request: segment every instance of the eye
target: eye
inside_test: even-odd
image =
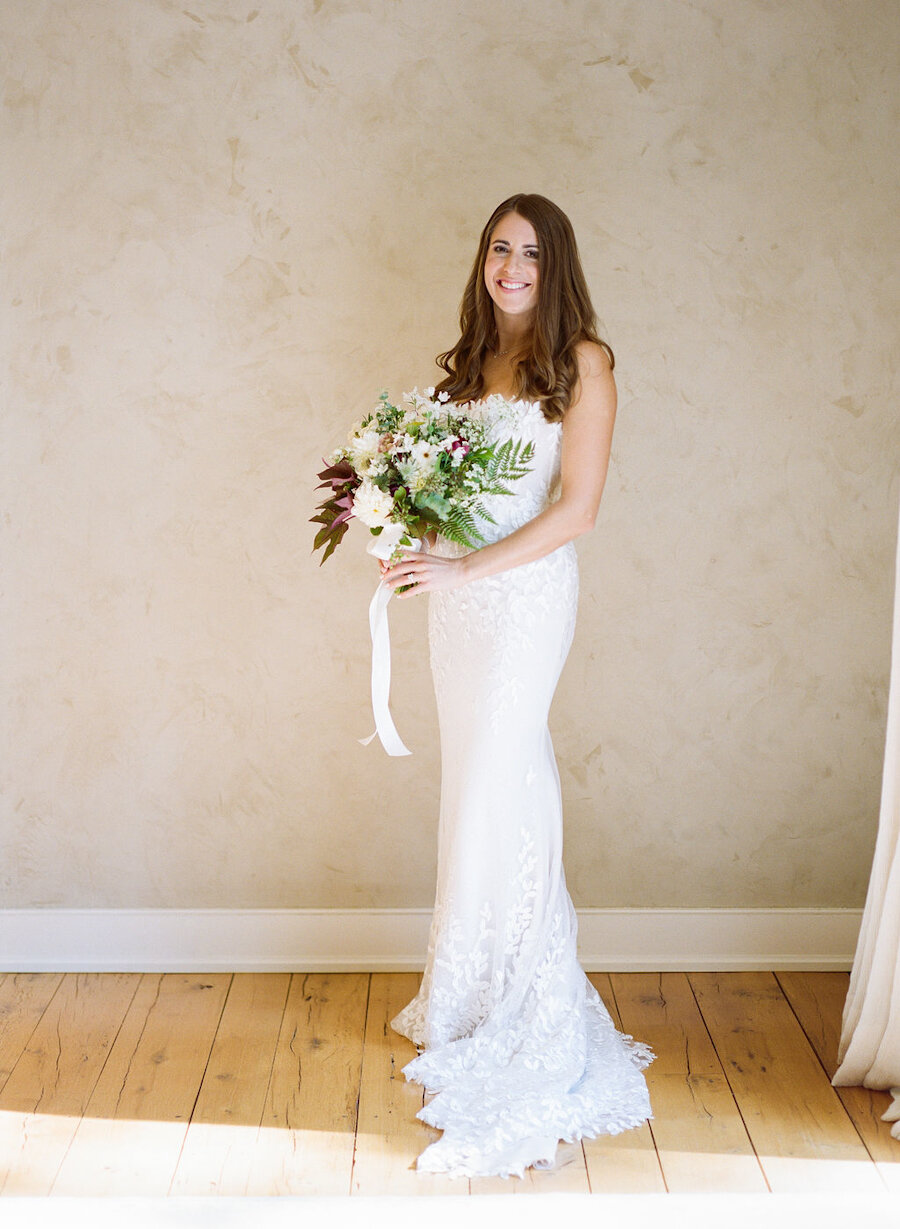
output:
[[[529,259],[534,260],[538,260],[538,250],[535,248],[530,248],[525,250],[524,255]]]
[[[492,245],[492,249],[494,253],[499,254],[505,254],[508,249],[507,245],[501,242],[497,242]]]

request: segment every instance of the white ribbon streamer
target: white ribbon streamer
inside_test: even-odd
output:
[[[389,708],[391,669],[391,653],[387,607],[393,592],[381,580],[369,606],[369,619],[372,647],[371,697],[376,726],[375,732],[366,738],[358,740],[364,746],[369,745],[377,735],[388,755],[401,756],[412,754],[397,733]],[[389,542],[386,533],[378,536],[368,548],[368,553],[382,559],[388,559],[397,545]],[[422,543],[416,538],[407,549],[418,550]]]
[[[402,756],[411,754],[398,735],[389,708],[391,661],[389,629],[387,607],[393,592],[380,581],[369,607],[369,620],[372,643],[371,697],[376,729],[369,737],[359,740],[362,745],[368,745],[377,735],[388,755]]]

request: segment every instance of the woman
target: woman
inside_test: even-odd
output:
[[[444,1132],[419,1158],[418,1168],[466,1176],[522,1174],[527,1165],[552,1166],[559,1140],[623,1131],[651,1115],[642,1069],[652,1058],[647,1048],[618,1033],[576,958],[576,920],[561,865],[562,823],[559,780],[547,723],[549,705],[573,635],[578,585],[573,538],[593,527],[606,477],[616,405],[612,350],[599,337],[571,225],[560,209],[541,195],[516,195],[501,203],[486,225],[461,306],[461,340],[437,360],[447,376],[437,388],[487,422],[494,439],[530,439],[535,447],[531,471],[509,495],[492,497],[483,547],[468,552],[441,538],[383,571],[385,583],[406,598],[430,592],[429,637],[441,732],[442,782],[437,894],[424,979],[418,995],[392,1023],[421,1049],[404,1073],[436,1094],[418,1115]]]

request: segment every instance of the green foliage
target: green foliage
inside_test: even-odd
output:
[[[445,538],[460,545],[475,548],[484,541],[483,535],[478,530],[474,514],[480,514],[485,520],[484,510],[477,507],[471,508],[458,505],[451,508],[447,516],[440,525],[440,532]]]
[[[436,491],[424,490],[417,493],[414,497],[414,502],[417,508],[426,516],[431,513],[437,521],[442,522],[446,519],[452,507],[450,500]]]
[[[530,470],[530,465],[534,452],[533,442],[509,439],[498,447],[488,445],[481,448],[474,454],[472,460],[482,468],[482,475],[479,483],[480,495],[510,495],[508,484],[526,475]]]

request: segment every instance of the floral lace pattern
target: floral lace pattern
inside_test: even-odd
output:
[[[651,1116],[643,1068],[653,1058],[647,1048],[618,1032],[576,958],[576,921],[562,867],[562,819],[559,780],[547,723],[549,708],[574,630],[578,585],[574,548],[569,544],[538,560],[430,597],[429,640],[441,731],[442,782],[437,891],[424,975],[418,995],[391,1023],[422,1051],[403,1071],[434,1095],[418,1116],[444,1132],[418,1159],[418,1168],[463,1176],[522,1174],[528,1165],[552,1165],[558,1141],[624,1131]],[[495,438],[531,438],[536,446],[533,468],[510,497],[497,496],[483,529],[487,540],[498,540],[532,518],[557,496],[562,427],[546,421],[538,404],[492,397],[467,407],[488,422]],[[440,540],[435,550],[451,556],[458,548]]]

